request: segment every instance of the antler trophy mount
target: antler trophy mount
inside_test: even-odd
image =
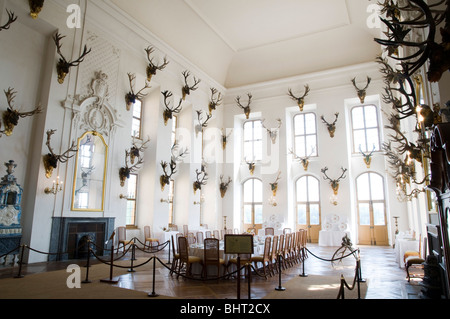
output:
[[[221,140],[222,138],[222,149],[225,150],[226,148],[227,143],[229,138],[231,135],[233,130],[231,128],[230,132],[227,133],[229,134],[225,134],[224,131],[224,129],[222,129]]]
[[[44,5],[44,0],[29,0],[30,14],[30,15],[33,19],[37,19],[40,12],[41,12]]]
[[[332,123],[328,123],[325,119],[323,115],[321,117],[323,123],[326,124],[327,128],[329,132],[330,137],[333,138],[335,133],[336,127],[336,123],[338,119],[339,113],[335,113],[335,119]]]
[[[352,79],[353,86],[355,87],[357,94],[360,100],[360,103],[363,104],[364,104],[366,96],[366,91],[371,81],[371,78],[367,76],[367,82],[365,87],[361,89],[356,84],[356,77]]]
[[[171,159],[169,164],[165,161],[161,161],[161,163],[160,164],[163,170],[163,175],[160,176],[160,181],[161,191],[164,191],[165,185],[169,185],[173,175],[174,174],[176,173],[177,162],[181,160],[183,158],[188,154],[188,152],[187,148],[185,149],[178,150],[179,145],[175,142],[171,148]],[[165,170],[168,168],[170,169],[170,173],[169,173]]]
[[[46,173],[46,177],[49,178],[52,176],[53,170],[57,168],[58,162],[65,163],[77,153],[78,149],[77,145],[73,141],[69,149],[62,153],[58,155],[54,153],[53,149],[51,146],[51,136],[57,131],[54,129],[47,131],[47,139],[46,144],[48,148],[49,153],[43,156],[43,160],[44,166]],[[75,154],[70,155],[71,151]]]
[[[57,33],[53,37],[53,39],[57,48],[57,53],[59,54],[60,58],[57,64],[58,81],[60,84],[64,83],[65,77],[69,72],[70,68],[78,66],[91,51],[91,49],[88,50],[86,45],[85,45],[82,53],[78,59],[72,61],[68,61],[63,55],[61,51],[61,40],[66,36],[61,36],[61,34]]]
[[[144,49],[147,54],[148,64],[146,70],[147,77],[147,81],[150,82],[152,78],[153,75],[156,75],[156,72],[159,71],[163,70],[169,63],[169,62],[165,56],[163,62],[163,63],[158,65],[153,62],[153,58],[151,58],[151,54],[154,52],[154,48],[150,46],[145,49]]]
[[[193,77],[194,81],[194,83],[193,85],[189,85],[188,82],[188,77],[190,76],[190,72],[186,70],[182,72],[183,78],[184,76],[184,81],[185,85],[182,88],[182,98],[184,101],[186,97],[188,94],[189,96],[191,91],[195,91],[198,87],[198,85],[201,81],[202,80],[195,78],[197,77]]]
[[[222,93],[220,92],[215,88],[210,88],[211,92],[211,96],[210,101],[208,105],[208,107],[210,115],[211,115],[213,110],[216,110],[217,107],[220,106],[220,105],[222,101]],[[217,97],[216,95],[217,93]]]
[[[305,98],[308,94],[310,91],[309,85],[305,85],[305,93],[301,96],[298,97],[293,94],[292,89],[289,88],[288,90],[288,94],[291,98],[292,100],[296,101],[298,106],[299,106],[300,111],[303,111],[304,106],[305,102]]]
[[[225,198],[224,197],[228,189],[229,185],[232,181],[232,180],[229,176],[227,182],[223,181],[223,175],[220,175],[220,181],[221,181],[220,185],[219,189],[220,187],[221,198]]]
[[[367,168],[370,168],[373,152],[374,152],[376,148],[374,144],[371,152],[367,153],[363,152],[361,148],[361,145],[359,145],[359,150],[360,152],[363,156],[363,160],[366,165]]]
[[[125,166],[121,167],[119,170],[120,185],[122,188],[125,184],[126,179],[130,178],[130,174],[138,170],[139,170],[140,166],[143,162],[143,157],[139,156],[138,161],[133,164],[131,164],[131,155],[129,150],[125,150]],[[129,160],[130,158],[130,162],[129,164]]]
[[[248,101],[246,105],[244,105],[240,102],[240,98],[242,97],[238,96],[236,98],[236,102],[238,106],[239,107],[243,110],[247,120],[248,118],[249,120],[249,116],[251,111],[250,106],[252,99],[252,95],[251,93],[247,93],[248,99]]]
[[[183,101],[184,100],[180,99],[178,106],[174,107],[175,106],[170,107],[170,101],[167,100],[171,97],[172,97],[172,92],[165,90],[167,91],[160,92],[163,94],[164,98],[165,109],[163,113],[164,124],[167,125],[168,120],[173,118],[173,114],[181,113],[182,107],[181,105]]]
[[[324,179],[327,180],[329,180],[335,196],[336,195],[338,194],[339,185],[339,181],[344,178],[346,177],[345,174],[347,170],[348,169],[341,168],[342,172],[342,174],[336,179],[331,179],[326,173],[328,169],[329,168],[325,167],[320,171],[324,174]]]
[[[202,186],[206,185],[207,183],[208,174],[207,174],[203,165],[202,164],[201,170],[196,169],[196,181],[193,182],[193,190],[195,195],[196,193],[197,190],[201,190]]]
[[[281,171],[280,171],[277,176],[276,180],[272,183],[270,183],[272,193],[275,198],[278,188],[278,182],[280,179]]]
[[[207,123],[212,117],[212,115],[208,114],[206,115],[206,119],[203,120],[203,116],[202,115],[203,111],[201,110],[196,110],[197,115],[198,123],[195,127],[196,136],[198,136],[198,133],[203,132],[203,129],[207,127]]]
[[[293,156],[293,159],[299,161],[302,165],[304,170],[307,171],[309,166],[309,161],[310,157],[314,154],[314,148],[309,155],[302,157],[299,156],[295,154],[293,150],[292,149],[288,152]]]
[[[277,128],[273,129],[268,129],[264,124],[265,120],[262,121],[262,127],[266,130],[269,135],[270,138],[272,142],[272,144],[275,144],[278,136],[279,130],[280,129],[282,124],[282,120],[278,118],[277,120],[278,124]]]
[[[133,137],[133,142],[129,152],[130,158],[130,163],[133,164],[134,164],[136,158],[140,158],[141,157],[141,153],[143,153],[147,147],[147,143],[151,142],[150,141],[150,138],[149,138],[139,146],[138,146]]]
[[[151,88],[148,81],[146,81],[145,85],[142,89],[137,92],[134,91],[136,76],[135,74],[128,73],[128,77],[130,85],[130,91],[125,95],[126,109],[128,112],[131,108],[133,104],[134,105],[136,101],[141,99],[147,95],[142,92],[145,90]]]
[[[32,116],[41,112],[42,110],[40,105],[33,110],[28,112],[20,112],[14,107],[13,103],[17,92],[12,89],[13,88],[8,88],[8,90],[4,92],[6,96],[7,100],[8,106],[7,110],[3,112],[2,117],[3,122],[5,127],[4,130],[0,130],[0,138],[2,133],[8,136],[10,136],[13,132],[14,127],[18,125],[19,119],[25,117]],[[1,128],[1,122],[0,125]]]
[[[12,23],[16,21],[17,20],[17,16],[15,16],[15,14],[7,9],[6,10],[6,11],[8,15],[8,20],[4,25],[0,26],[0,31],[9,29]]]

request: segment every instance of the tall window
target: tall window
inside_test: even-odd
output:
[[[169,213],[169,225],[174,224],[175,220],[174,211],[174,207],[173,203],[174,193],[175,189],[174,180],[170,179],[169,184]],[[175,114],[172,119],[171,141],[171,145],[173,145],[177,142],[176,137],[177,130],[178,118]]]
[[[244,221],[244,230],[250,227],[261,226],[263,222],[262,210],[263,190],[262,184],[261,180],[255,178],[251,178],[244,182],[243,187],[243,191]]]
[[[135,226],[136,224],[136,200],[137,186],[137,182],[138,176],[135,174],[130,174],[127,185],[127,198],[126,219],[126,225],[129,226]]]
[[[385,225],[385,212],[384,189],[383,177],[375,173],[364,173],[358,177],[356,181],[359,216],[359,225]]]
[[[303,226],[320,225],[320,205],[319,184],[319,180],[313,176],[307,175],[299,178],[296,183],[297,214],[297,224]]]
[[[308,156],[317,156],[317,138],[316,115],[313,113],[302,113],[294,116],[294,151],[296,155],[301,157]]]
[[[363,106],[359,106],[352,108],[351,113],[352,118],[353,138],[353,152],[358,153],[360,150],[364,152],[369,152],[373,150],[377,151],[380,150],[379,130],[377,109],[375,105],[367,105]]]
[[[136,138],[141,139],[141,132],[142,112],[142,102],[136,98],[136,102],[134,104],[132,112],[132,130],[131,135]]]
[[[258,161],[262,160],[262,124],[261,120],[252,120],[244,122],[243,133],[243,148],[244,160],[249,161]]]

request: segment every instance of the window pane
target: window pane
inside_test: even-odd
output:
[[[385,221],[384,204],[382,203],[373,203],[373,211],[374,225],[379,226],[383,226],[385,225]]]
[[[136,100],[135,104],[134,102],[133,111],[133,117],[135,117],[140,118],[141,116],[141,102],[140,100]]]
[[[297,201],[300,202],[306,202],[307,200],[307,190],[306,177],[301,177],[297,182]]]
[[[126,224],[129,225],[134,225],[135,223],[135,218],[136,202],[133,200],[129,200],[127,201],[126,218]]]
[[[382,177],[376,174],[370,174],[371,190],[371,199],[374,200],[384,200],[384,188],[383,181]]]
[[[319,182],[316,178],[309,176],[308,179],[308,189],[309,201],[316,202],[320,201],[319,200]]]
[[[132,121],[132,136],[138,138],[140,138],[140,131],[141,121],[139,119],[133,118]]]
[[[374,106],[365,106],[364,110],[365,112],[365,122],[366,128],[377,127],[378,127],[377,118],[376,107]]]
[[[308,134],[315,134],[316,132],[316,125],[315,114],[311,113],[309,113],[305,115],[305,133]]]
[[[310,204],[310,225],[319,225],[320,223],[319,205],[317,204]]]
[[[306,204],[298,204],[297,207],[297,223],[301,225],[305,225],[307,224],[306,219]]]
[[[370,225],[370,217],[369,204],[367,203],[361,203],[358,205],[359,209],[359,224],[362,225]]]
[[[316,135],[309,135],[307,136],[306,137],[306,151],[308,156],[313,152],[312,156],[318,155],[317,154],[316,148],[317,150],[316,143]]]
[[[254,179],[253,178],[254,184],[254,202],[262,202],[263,200],[263,194],[262,196],[263,191],[262,187],[262,183],[260,180]]]
[[[254,121],[253,135],[255,140],[259,140],[262,139],[262,128],[261,121]]]
[[[253,202],[253,185],[252,180],[249,180],[244,183],[244,201],[245,203],[249,203]]]
[[[263,222],[262,205],[255,205],[255,224],[262,224]]]
[[[359,152],[360,148],[364,151],[368,150],[367,149],[365,135],[365,131],[363,130],[357,130],[353,132],[354,142],[354,150],[355,152]]]
[[[357,180],[357,188],[358,200],[370,200],[370,196],[369,183],[368,174],[364,174],[360,176],[359,176]]]
[[[252,224],[252,205],[244,205],[244,223],[247,224]]]
[[[301,115],[296,115],[294,118],[294,134],[297,135],[301,135],[305,134],[304,119],[304,115],[300,114]]]
[[[249,141],[253,139],[253,123],[251,122],[245,122],[244,125],[244,139],[245,141]]]
[[[262,141],[256,141],[254,144],[254,159],[255,161],[259,161],[262,160]]]
[[[244,142],[244,160],[248,161],[252,161],[254,160],[253,149],[252,145],[253,146],[252,142]]]
[[[367,149],[364,151],[372,151],[374,146],[375,146],[375,150],[379,150],[379,144],[378,129],[376,128],[372,128],[374,129],[369,129],[366,131],[367,137]]]
[[[352,109],[352,121],[353,129],[360,129],[364,128],[364,123],[363,108],[361,107],[356,107]]]
[[[136,197],[137,178],[138,177],[134,174],[130,174],[130,176],[128,180],[127,191],[127,197],[135,199]]]
[[[295,137],[295,154],[298,156],[302,157],[306,156],[305,151],[305,141],[304,136],[297,136],[299,137]]]

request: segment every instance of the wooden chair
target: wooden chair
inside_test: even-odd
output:
[[[272,275],[276,274],[274,273],[277,272],[278,272],[277,264],[278,258],[277,251],[278,253],[278,237],[279,236],[275,235],[272,240],[272,248],[271,255],[270,270]]]
[[[205,231],[205,238],[213,238],[212,235],[211,231],[207,230],[209,231]]]
[[[221,240],[220,239],[220,234],[218,230],[214,230],[213,233],[213,238]]]
[[[427,237],[424,237],[423,244],[419,243],[419,255],[412,255],[408,256],[405,260],[405,268],[407,275],[408,282],[410,282],[411,277],[410,270],[409,272],[410,267],[418,267],[423,268],[422,264],[426,261],[425,260],[427,253]],[[423,255],[421,254],[422,252],[422,244],[423,246]]]
[[[224,259],[220,258],[219,244],[219,240],[215,238],[208,238],[204,240],[204,250],[203,269],[204,277],[207,278],[208,276],[207,269],[208,265],[212,265],[217,266],[217,277],[220,277],[220,270],[221,266],[225,267],[225,263]]]
[[[411,256],[421,257],[421,240],[422,236],[420,233],[419,238],[419,250],[417,251],[413,250],[405,251],[403,257],[405,263],[406,261],[406,259]]]
[[[133,241],[131,240],[126,240],[126,227],[122,226],[119,226],[118,229],[118,244],[117,251],[118,253],[121,243],[123,246],[123,252],[125,252],[125,250],[126,246],[133,243]]]
[[[151,231],[150,226],[144,226],[144,239],[145,237],[144,245],[147,245],[147,242],[153,246],[153,243],[157,243],[157,245],[160,245],[159,239],[151,237]],[[150,247],[147,248],[150,249]]]
[[[247,264],[251,263],[251,254],[240,254],[240,267],[241,267]],[[229,270],[228,270],[230,266],[236,265],[237,268],[237,257],[235,258],[231,258],[228,262],[227,266],[226,267],[227,273],[229,273]],[[245,269],[245,275],[243,276],[247,276],[247,269]]]
[[[172,263],[170,271],[170,275],[172,275],[176,268],[178,264],[180,259],[180,255],[179,254],[176,250],[175,247],[175,243],[173,235],[172,234],[171,239],[172,252],[173,256]]]
[[[196,243],[196,239],[193,233],[191,232],[189,232],[187,237],[188,243],[188,245],[191,245]]]
[[[272,227],[268,227],[266,228],[265,229],[265,234],[266,236],[271,235],[273,236],[274,234],[274,228]]]
[[[185,271],[186,276],[191,276],[192,274],[191,270],[192,266],[192,264],[199,263],[197,264],[203,265],[202,259],[200,257],[194,256],[190,256],[189,253],[189,248],[187,238],[181,235],[178,239],[178,246],[179,258],[178,273],[177,278],[178,278],[184,265],[186,266],[186,273]]]
[[[269,237],[265,237],[264,251],[263,255],[257,256],[252,256],[251,258],[251,262],[253,262],[256,269],[258,269],[258,263],[262,263],[263,273],[266,279],[268,274],[270,275],[270,269],[271,253],[270,255],[271,249],[271,245],[272,239]]]
[[[183,234],[186,238],[188,236],[189,228],[188,230],[188,225],[183,225]]]
[[[291,233],[292,232],[291,228],[284,228],[283,230],[283,234]]]

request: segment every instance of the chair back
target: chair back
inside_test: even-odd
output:
[[[271,246],[272,239],[270,237],[266,237],[265,239],[264,250],[264,259],[268,260],[270,256]]]
[[[126,240],[126,227],[122,226],[119,226],[118,229],[118,239],[119,241],[123,241]]]
[[[146,225],[148,226],[144,226],[144,236],[145,238],[149,238],[151,237],[150,226]]]
[[[283,230],[283,234],[291,233],[292,232],[291,228],[284,228]]]
[[[187,238],[189,246],[190,245],[195,243],[195,238],[193,233],[191,232],[189,232]]]
[[[173,256],[175,256],[176,252],[175,248],[175,244],[173,235],[171,235],[172,252]]]
[[[212,236],[211,231],[207,230],[209,231],[205,231],[205,238],[212,238]]]
[[[285,235],[283,234],[281,234],[279,238],[278,253],[279,254],[283,253],[284,251],[284,247]]]
[[[204,261],[205,263],[212,262],[218,262],[219,260],[219,239],[213,238],[206,238],[204,241]]]
[[[183,233],[185,237],[187,237],[189,230],[188,229],[188,225],[183,225]]]
[[[228,234],[233,234],[233,230],[231,229],[226,229],[225,233]]]
[[[277,257],[278,241],[278,237],[276,234],[273,238],[272,247],[272,253],[271,257],[272,259],[276,259]]]
[[[182,236],[178,237],[178,249],[179,257],[182,262],[187,262],[188,260],[189,255],[188,248],[188,242],[186,237]]]
[[[272,227],[269,227],[265,228],[265,233],[266,237],[268,235],[272,235],[273,237],[274,233],[274,228]]]
[[[213,233],[213,237],[217,239],[220,239],[220,235],[218,230],[214,230]]]
[[[196,242],[200,244],[201,243],[204,241],[204,233],[200,231],[199,230],[196,234]]]

